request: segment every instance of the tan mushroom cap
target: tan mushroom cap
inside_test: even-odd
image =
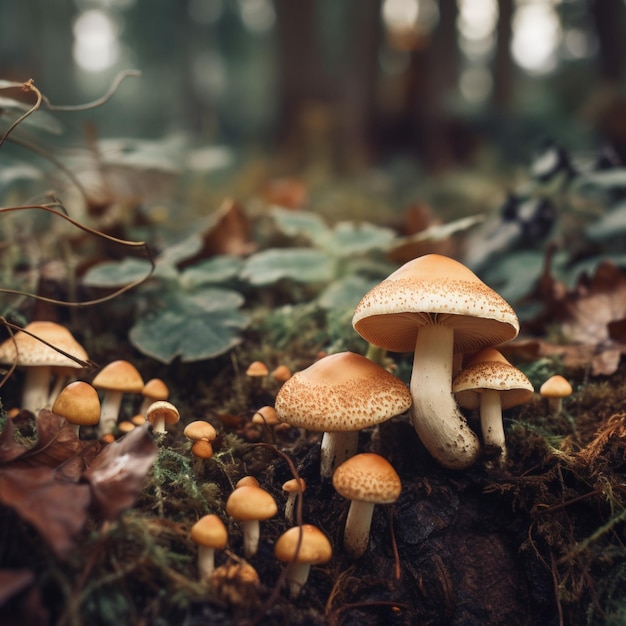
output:
[[[254,476],[249,475],[241,477],[235,485],[235,488],[239,488],[245,486],[250,486],[259,487],[260,485],[257,479]]]
[[[97,424],[100,419],[100,413],[101,407],[97,391],[89,383],[81,381],[75,381],[64,387],[55,401],[52,407],[53,412],[63,417],[70,423],[81,426],[89,426]]]
[[[236,520],[240,521],[263,520],[268,519],[276,515],[278,511],[276,503],[273,497],[262,488],[249,485],[245,485],[237,488],[231,493],[226,502],[226,510],[228,514]]]
[[[283,483],[282,490],[288,493],[298,493],[306,491],[306,482],[303,478],[295,479],[297,478],[292,478]]]
[[[305,369],[296,373],[283,384],[276,397],[275,408],[281,421],[297,427],[323,432],[344,431],[355,431],[378,424],[404,412],[410,407],[412,402],[409,390],[402,381],[367,358],[351,352],[343,352],[324,357]]]
[[[19,366],[52,366],[76,368],[82,368],[80,364],[58,352],[25,332],[19,331],[13,337],[6,339],[0,346],[0,362],[5,363],[15,362]],[[54,322],[46,321],[35,321],[26,325],[24,329],[60,349],[84,361],[88,360],[87,354],[83,347],[78,343],[68,329]]]
[[[217,433],[214,427],[206,421],[202,420],[198,420],[191,422],[185,427],[183,432],[184,436],[192,441],[196,441],[204,439],[210,442],[216,439]]]
[[[146,413],[147,420],[154,423],[160,418],[164,418],[164,422],[167,426],[173,424],[179,421],[180,417],[179,412],[174,405],[166,401],[156,401],[150,405]]]
[[[104,390],[119,391],[126,393],[142,393],[144,385],[143,379],[136,367],[129,362],[124,360],[116,360],[106,365],[93,379],[92,384],[95,388]]]
[[[167,400],[169,396],[169,389],[163,380],[157,378],[153,378],[146,382],[142,390],[142,395],[149,399],[158,400]]]
[[[347,499],[382,504],[396,502],[401,492],[401,480],[392,465],[383,457],[374,453],[360,453],[347,460],[338,467],[333,474],[332,479],[333,486],[338,493]]]
[[[211,442],[205,439],[199,439],[193,443],[191,449],[191,453],[198,458],[204,459],[208,459],[212,458],[214,453],[213,448]]]
[[[276,542],[274,548],[274,552],[277,559],[281,561],[290,561],[295,558],[295,563],[308,563],[312,565],[326,563],[332,556],[332,547],[328,539],[324,533],[316,527],[310,524],[305,524],[300,527],[296,526],[289,529],[280,536]],[[302,536],[298,550],[298,544],[300,540],[300,535]]]
[[[272,426],[280,423],[277,412],[274,407],[268,405],[258,409],[253,416],[251,421],[256,424]]]
[[[486,346],[499,344],[514,338],[519,333],[519,321],[514,311],[504,299],[484,283],[470,270],[462,264],[448,257],[436,254],[428,254],[409,261],[368,292],[357,305],[353,317],[353,325],[356,331],[371,344],[394,352],[414,352],[417,335],[421,326],[437,323],[454,329],[454,352],[474,352]]]
[[[573,389],[570,383],[561,375],[554,375],[545,381],[540,388],[540,396],[547,398],[561,398],[569,396],[573,393]]]
[[[208,514],[199,519],[192,527],[190,533],[190,537],[196,544],[216,549],[222,549],[226,547],[228,540],[228,532],[222,520],[216,514]]]
[[[259,361],[254,361],[247,367],[246,374],[251,377],[263,377],[269,374],[269,370],[267,366],[263,362]]]
[[[529,401],[534,391],[532,384],[525,374],[509,363],[505,357],[497,350],[493,348],[486,348],[476,355],[454,379],[452,389],[460,406],[469,409],[476,409],[480,404],[480,395],[483,390],[495,390],[500,392],[501,409],[506,409]]]

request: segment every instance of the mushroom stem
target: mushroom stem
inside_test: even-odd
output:
[[[290,595],[292,598],[296,598],[307,581],[310,572],[311,564],[307,562],[298,563],[292,561],[289,566],[287,577],[287,581]]]
[[[106,390],[102,401],[98,434],[99,439],[106,434],[113,432],[118,419],[119,412],[122,399],[122,392],[114,390]]]
[[[561,414],[563,401],[562,397],[548,397],[548,408],[554,416]]]
[[[501,395],[499,390],[488,389],[484,389],[480,395],[480,410],[481,428],[483,436],[483,442],[485,446],[501,449],[500,461],[503,461],[506,455],[505,435],[503,425],[502,414]]]
[[[198,551],[198,570],[200,579],[209,579],[214,570],[215,556],[214,558],[215,551],[213,547],[200,545]]]
[[[324,432],[321,443],[320,472],[322,478],[327,478],[331,477],[336,467],[349,458],[355,455],[358,447],[358,431],[337,431],[333,432]]]
[[[287,500],[285,506],[285,510],[284,515],[286,520],[291,524],[293,524],[294,512],[295,508],[296,498],[299,492],[292,492],[288,494]]]
[[[375,503],[356,500],[352,500],[348,513],[344,530],[344,547],[353,557],[357,558],[364,554],[368,544],[371,524]]]
[[[248,559],[256,553],[258,546],[260,535],[260,524],[258,520],[242,520],[241,525],[243,536],[243,544],[244,554]]]
[[[153,424],[153,432],[156,434],[166,434],[165,419],[165,415],[159,415],[156,419]]]
[[[452,469],[463,469],[473,465],[479,453],[479,440],[469,427],[466,420],[459,410],[451,390],[452,378],[454,329],[438,324],[421,326],[417,335],[410,388],[413,404],[411,410],[412,423],[420,439],[431,455],[443,466]]]
[[[27,368],[22,395],[22,409],[27,410],[37,415],[41,409],[46,407],[48,400],[50,376],[50,366],[32,366]]]

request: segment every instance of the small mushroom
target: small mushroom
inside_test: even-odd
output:
[[[277,539],[274,549],[277,560],[289,562],[289,567],[287,577],[291,598],[297,597],[308,578],[311,566],[328,562],[332,556],[332,547],[326,535],[316,527],[310,524],[290,528]]]
[[[293,523],[294,512],[296,499],[300,494],[303,494],[306,488],[306,481],[301,478],[298,479],[294,478],[283,483],[282,488],[288,495],[285,507],[285,518],[289,523]]]
[[[259,361],[253,361],[248,367],[246,371],[247,376],[255,378],[259,378],[267,376],[269,374],[269,370],[267,366],[263,362]]]
[[[206,460],[212,458],[214,453],[213,448],[211,442],[205,439],[199,439],[192,444],[191,451],[192,455],[199,459]]]
[[[210,578],[214,571],[215,549],[223,549],[227,546],[228,536],[227,530],[221,519],[216,514],[209,514],[202,517],[192,526],[190,535],[192,540],[199,546],[198,555],[198,565],[199,575],[201,579],[206,579]]]
[[[544,382],[540,388],[540,396],[548,400],[548,406],[551,412],[555,415],[561,414],[562,408],[563,398],[568,397],[573,393],[573,389],[570,383],[561,375],[553,375]]]
[[[260,534],[260,521],[269,519],[277,514],[278,510],[274,498],[266,491],[259,487],[245,485],[235,489],[230,495],[226,503],[226,512],[234,519],[241,523],[243,538],[244,554],[248,558],[254,555],[257,551]]]
[[[204,420],[196,420],[186,425],[184,429],[183,434],[186,438],[194,442],[202,439],[211,442],[216,438],[217,434],[215,428],[208,422]]]
[[[238,487],[249,486],[259,487],[260,485],[257,479],[250,475],[241,477],[235,485],[236,490]]]
[[[97,391],[89,383],[81,381],[75,381],[63,388],[56,399],[52,407],[52,412],[65,418],[73,427],[78,436],[80,426],[92,426],[98,423],[100,416],[100,402]]]
[[[365,551],[368,546],[371,523],[375,504],[386,504],[396,502],[401,492],[401,481],[395,470],[386,459],[376,453],[361,453],[347,460],[335,470],[332,480],[335,490],[342,496],[352,501],[351,502],[344,530],[344,547],[353,557],[360,557]]]
[[[172,404],[166,401],[156,401],[150,405],[146,413],[146,417],[153,425],[153,432],[159,434],[166,434],[166,426],[171,425],[178,422],[180,418],[177,408]]]
[[[169,399],[169,389],[163,380],[156,378],[152,378],[146,382],[142,390],[143,399],[139,410],[139,414],[145,415],[148,408],[154,401],[164,401]]]

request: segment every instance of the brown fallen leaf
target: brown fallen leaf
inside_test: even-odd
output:
[[[116,441],[107,446],[100,452],[83,476],[89,482],[95,502],[104,518],[108,520],[116,519],[122,511],[132,506],[145,485],[145,478],[152,466],[157,453],[157,449],[149,432],[150,424],[145,424],[136,428]]]
[[[17,443],[14,439],[15,428],[14,424],[11,420],[7,420],[3,429],[0,433],[0,465],[11,462],[11,461],[25,453],[29,449],[24,446]]]

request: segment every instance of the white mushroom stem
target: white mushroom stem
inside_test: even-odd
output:
[[[204,546],[200,545],[198,552],[198,570],[200,579],[208,579],[213,574],[215,559],[214,557],[215,551],[213,547]]]
[[[285,506],[285,519],[291,524],[293,524],[294,512],[295,508],[296,498],[299,492],[292,492],[288,494],[287,500]]]
[[[260,524],[258,520],[242,520],[241,525],[243,536],[243,543],[244,555],[248,558],[252,557],[257,551],[260,535]]]
[[[113,432],[118,419],[122,398],[122,391],[106,390],[101,405],[101,410],[98,434],[99,438],[109,433]]]
[[[348,513],[344,530],[344,547],[353,557],[357,558],[364,554],[368,544],[371,524],[375,503],[355,500],[352,500]]]
[[[51,370],[49,366],[31,366],[26,369],[26,373],[22,395],[22,409],[27,410],[37,415],[41,409],[45,408],[48,402],[49,386],[51,374]]]
[[[287,575],[287,579],[290,596],[295,599],[299,594],[302,588],[306,584],[311,568],[311,564],[306,562],[301,563],[291,562]]]
[[[503,460],[506,454],[505,436],[502,417],[501,395],[498,390],[484,389],[480,395],[480,409],[481,429],[485,446],[501,448],[501,460]]]
[[[420,439],[431,455],[443,466],[452,469],[465,469],[475,462],[479,452],[479,440],[469,427],[466,420],[459,410],[451,390],[452,378],[454,330],[442,325],[433,324],[420,327],[417,337],[410,388],[413,404],[411,410],[412,423]]]
[[[153,433],[164,434],[166,433],[165,420],[165,414],[158,414],[153,424]]]
[[[338,431],[334,432],[324,432],[321,443],[320,472],[322,478],[327,478],[331,477],[336,467],[349,458],[355,455],[358,447],[358,431]]]
[[[560,414],[562,410],[563,401],[563,397],[548,397],[548,407],[552,414],[556,416]]]

